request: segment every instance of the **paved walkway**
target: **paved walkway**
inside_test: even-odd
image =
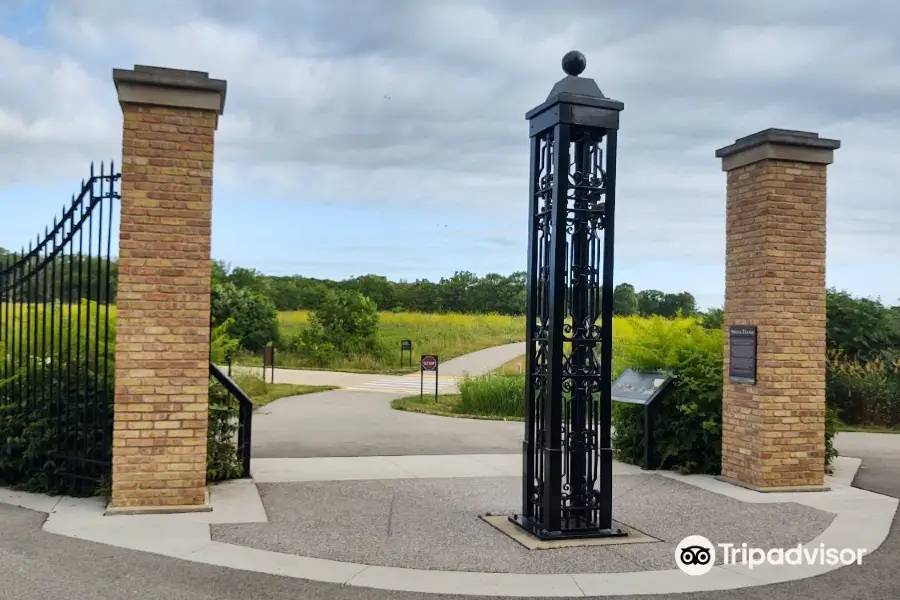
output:
[[[258,458],[293,458],[339,456],[484,454],[517,452],[521,449],[522,427],[521,422],[503,422],[480,420],[464,420],[398,411],[390,407],[391,400],[420,393],[420,374],[401,376],[378,376],[331,372],[276,369],[276,382],[340,385],[344,389],[280,399],[256,411],[253,423],[253,457]],[[490,348],[451,360],[440,367],[439,394],[456,393],[458,379],[466,373],[478,374],[493,370],[524,352],[524,342]],[[434,394],[434,375],[426,373],[424,379],[425,394]]]
[[[340,456],[484,454],[519,452],[522,441],[522,423],[450,418],[393,410],[390,401],[410,394],[404,393],[392,394],[338,390],[278,400],[255,412],[253,423],[253,458],[291,458]]]
[[[328,385],[360,391],[366,391],[410,394],[419,392],[419,380],[420,376],[418,372],[408,375],[382,375],[296,369],[276,369],[274,381],[278,383],[288,383],[300,385]],[[495,369],[525,353],[525,342],[518,342],[484,349],[449,360],[439,365],[440,385],[440,393],[454,393],[456,380],[467,375],[474,376],[482,375]],[[262,373],[261,367],[253,367],[233,366],[234,371],[246,370],[256,373]],[[426,373],[425,377],[426,391],[430,382],[433,391],[434,374]],[[266,379],[270,381],[271,371],[266,370]]]
[[[440,365],[440,374],[450,376],[478,376],[493,370],[514,359],[525,354],[526,350],[526,342],[517,342],[478,351],[452,359]]]

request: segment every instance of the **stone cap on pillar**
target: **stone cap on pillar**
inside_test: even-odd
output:
[[[218,115],[223,114],[227,87],[226,80],[211,79],[208,73],[204,72],[140,65],[135,65],[134,70],[120,69],[113,69],[113,78],[118,94],[119,104],[140,104],[214,111]]]
[[[715,156],[722,159],[722,171],[729,171],[761,160],[775,159],[817,164],[831,164],[833,160],[833,152],[841,146],[840,140],[820,138],[818,133],[772,128],[764,130],[738,139],[732,144],[717,150]]]

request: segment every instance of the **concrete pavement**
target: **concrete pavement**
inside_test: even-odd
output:
[[[461,356],[450,360],[440,365],[440,374],[448,376],[478,376],[493,370],[514,359],[525,354],[526,350],[526,342],[518,342],[485,349]]]
[[[46,516],[33,511],[0,505],[0,599],[31,600],[117,600],[169,598],[190,600],[255,598],[279,600],[290,598],[353,600],[448,600],[453,597],[358,588],[279,577],[183,561],[49,534],[39,529]],[[900,515],[895,515],[892,529],[884,543],[860,566],[846,567],[814,578],[752,588],[661,596],[619,596],[635,600],[676,596],[680,600],[820,600],[858,600],[873,598],[894,599],[900,594]],[[855,483],[872,487],[879,493],[900,497],[900,462],[884,455],[883,448],[898,448],[900,437],[881,438],[868,447],[853,435],[839,434],[835,445],[845,456],[855,452],[864,460]]]
[[[391,408],[390,401],[404,395],[338,390],[277,400],[255,412],[253,423],[253,458],[294,458],[336,456],[340,457],[419,454],[427,455],[512,453],[520,451],[523,433],[521,422],[458,419],[400,411]]]
[[[420,393],[420,376],[377,376],[335,372],[276,369],[276,382],[327,385],[340,385],[343,389],[280,399],[258,410],[253,421],[253,456],[257,458],[292,458],[338,456],[481,454],[518,452],[521,448],[522,423],[479,420],[463,420],[392,410],[390,400]],[[524,352],[524,342],[485,349],[451,360],[440,366],[440,393],[456,392],[456,379],[468,373],[475,375],[495,369]],[[434,393],[434,375],[425,374],[425,394]]]
[[[52,499],[38,495],[6,494],[5,501],[50,512],[43,531],[177,558],[187,561],[378,590],[485,596],[589,597],[602,594],[622,596],[637,592],[665,596],[673,591],[720,590],[760,586],[770,582],[799,580],[841,568],[833,565],[815,565],[748,568],[740,565],[720,565],[703,577],[688,577],[676,569],[661,570],[655,562],[649,571],[604,573],[595,571],[566,574],[555,572],[545,574],[448,571],[381,566],[302,556],[220,542],[210,538],[210,527],[238,524],[263,524],[270,520],[251,481],[239,481],[211,487],[212,512],[168,515],[104,516],[105,505],[100,499]],[[760,494],[703,476],[683,477],[672,473],[638,476],[661,483],[667,480],[689,490],[688,495],[712,493],[721,506],[708,516],[719,517],[723,526],[735,522],[731,517],[753,509],[751,505],[790,502],[834,514],[832,522],[808,545],[835,548],[878,548],[896,511],[897,500],[848,487],[843,469],[829,479],[832,492]],[[515,467],[511,458],[498,461],[489,457],[458,457],[448,471],[443,457],[400,457],[396,460],[455,481],[469,476],[468,467],[479,469],[485,460],[492,461],[495,471]],[[681,526],[678,516],[664,515],[665,507],[656,510],[637,495],[634,518],[643,511],[649,527]],[[495,476],[488,474],[463,488],[483,487],[493,495]],[[331,506],[338,514],[325,510],[323,516],[347,518],[338,499]],[[650,496],[664,502],[674,493],[664,486]],[[713,510],[706,500],[682,499],[700,510]],[[439,493],[420,496],[427,502],[447,503]],[[470,496],[469,512],[481,506],[478,496]],[[653,551],[652,544],[633,544],[627,548],[636,552],[643,547]],[[750,541],[767,539],[767,534],[758,530]],[[760,518],[746,515],[744,528]],[[302,508],[288,509],[289,520]],[[769,513],[777,519],[786,518],[777,510]],[[453,535],[447,541],[452,545],[460,542]],[[790,525],[777,525],[777,530],[790,529]],[[426,487],[436,479],[422,480]],[[856,462],[846,458],[845,462],[855,467]],[[451,497],[464,498],[458,490]],[[327,531],[335,526],[324,524]]]

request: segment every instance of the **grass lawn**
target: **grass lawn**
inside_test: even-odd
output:
[[[338,389],[336,386],[317,386],[276,383],[268,383],[257,377],[237,375],[234,380],[251,399],[255,407],[259,408],[277,400],[286,397],[302,395]]]
[[[436,401],[434,395],[427,394],[423,397],[414,396],[393,400],[391,404],[392,408],[404,411],[459,418],[466,418],[484,420],[517,421],[523,421],[523,418],[473,414],[469,414],[460,410],[459,405],[462,399],[461,394],[453,394],[439,395]]]

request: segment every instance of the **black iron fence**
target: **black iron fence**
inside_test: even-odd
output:
[[[228,479],[232,477],[231,473],[225,472],[232,463],[232,458],[236,458],[236,465],[241,478],[250,478],[250,464],[251,458],[253,405],[250,398],[229,376],[210,361],[210,377],[224,389],[224,394],[210,394],[211,429],[209,433],[213,453],[219,446],[227,453],[232,447],[236,449],[236,457],[223,457],[224,460],[207,461],[222,469],[223,473],[213,473],[211,479]]]
[[[0,480],[35,490],[80,495],[94,494],[108,479],[111,462],[114,384],[114,324],[115,266],[111,260],[115,235],[113,221],[119,177],[111,165],[100,165],[98,173],[92,164],[90,176],[46,231],[25,249],[0,256],[0,440],[6,441],[0,452]]]

